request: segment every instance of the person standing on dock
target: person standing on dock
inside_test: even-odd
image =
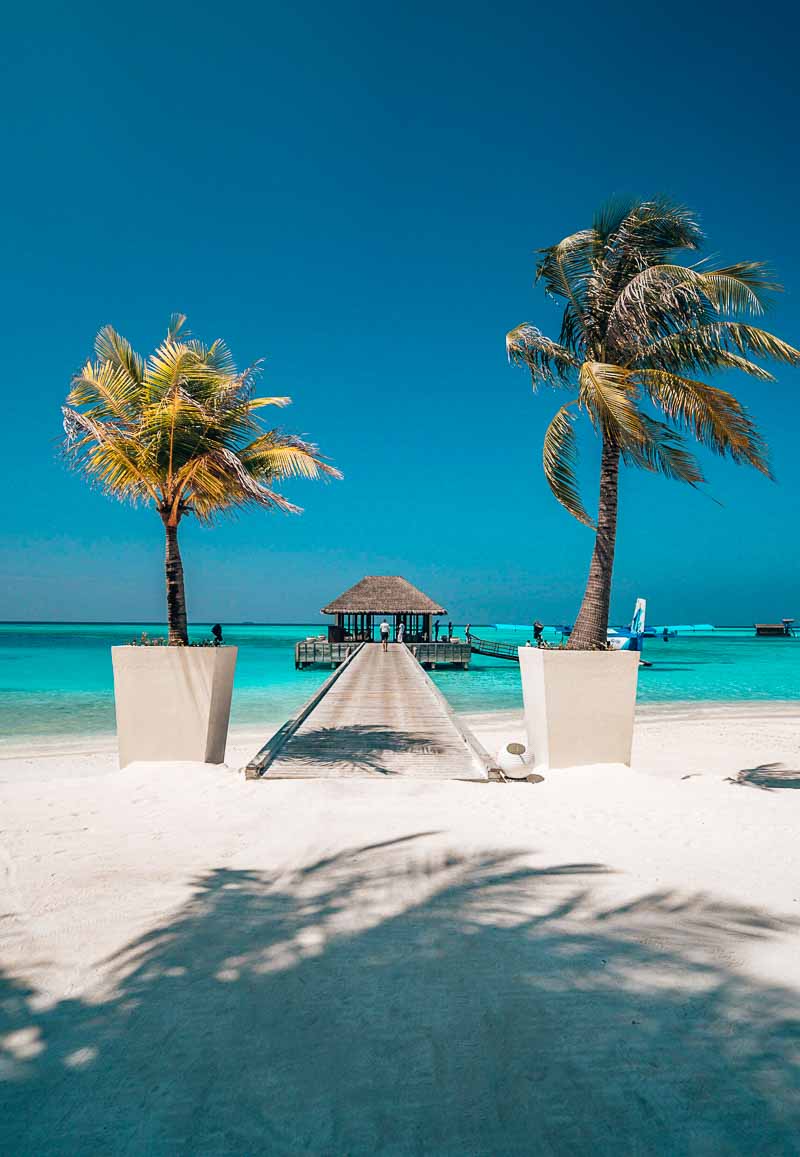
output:
[[[543,624],[537,620],[533,624],[533,628],[534,642],[537,647],[541,645],[542,640]]]
[[[452,638],[453,629],[453,625],[451,621],[449,622],[448,623],[448,640],[449,642]]]
[[[397,628],[397,642],[402,644],[404,639],[405,625],[401,620]]]
[[[390,634],[390,627],[388,622],[384,619],[381,623],[379,629],[382,648],[385,653],[388,649],[388,645]]]
[[[434,642],[438,643],[440,627],[440,622],[437,618],[434,623]]]

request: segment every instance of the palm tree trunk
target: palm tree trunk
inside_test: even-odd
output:
[[[169,519],[165,517],[166,547],[165,561],[168,639],[169,645],[188,645],[188,637],[183,568],[178,542],[178,530],[177,523],[172,524]]]
[[[578,617],[567,645],[571,650],[592,650],[606,647],[616,535],[618,503],[619,449],[604,439],[601,460],[600,488],[596,537],[586,589]]]

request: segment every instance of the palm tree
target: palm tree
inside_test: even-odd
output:
[[[703,236],[691,212],[664,199],[605,207],[591,226],[540,252],[536,275],[548,294],[565,302],[559,341],[553,341],[527,322],[507,334],[508,359],[529,369],[534,389],[546,384],[576,395],[558,409],[545,434],[542,466],[554,496],[573,516],[596,532],[585,596],[568,645],[573,649],[605,648],[616,535],[619,463],[661,473],[696,487],[705,480],[698,464],[683,442],[682,433],[688,432],[709,449],[770,476],[766,445],[742,404],[731,394],[697,379],[719,369],[737,369],[765,381],[775,380],[753,357],[797,365],[800,353],[775,336],[740,319],[745,314],[762,314],[770,291],[779,289],[760,262],[741,262],[721,268],[676,263],[675,254],[699,249]],[[597,520],[593,522],[582,503],[576,479],[577,450],[575,420],[585,414],[602,444]]]
[[[225,343],[218,340],[208,347],[186,335],[183,315],[173,316],[165,340],[145,362],[110,325],[100,330],[95,341],[96,362],[89,361],[73,379],[64,410],[65,450],[71,463],[110,494],[123,501],[152,503],[161,518],[166,534],[166,585],[169,644],[188,644],[183,568],[178,542],[178,528],[182,518],[193,513],[202,524],[242,507],[255,506],[298,514],[300,510],[273,487],[287,477],[342,477],[311,444],[277,429],[262,429],[255,412],[262,407],[288,405],[289,397],[254,397],[254,385],[259,363],[239,373]]]

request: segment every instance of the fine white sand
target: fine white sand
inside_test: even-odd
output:
[[[541,785],[365,781],[247,782],[236,772],[264,738],[234,736],[226,767],[138,764],[120,772],[109,749],[1,760],[0,781],[0,1154],[457,1154],[650,1155],[784,1154],[800,1152],[800,1021],[800,712],[795,704],[647,709],[638,718],[633,766],[552,772]],[[488,750],[521,732],[518,716],[468,717]]]

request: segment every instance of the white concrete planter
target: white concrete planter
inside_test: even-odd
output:
[[[573,651],[522,647],[519,652],[526,725],[535,770],[607,763],[630,764],[635,702],[640,657],[636,651]]]
[[[222,764],[224,760],[234,675],[238,647],[114,646],[112,650],[119,757],[121,768],[136,760],[155,761],[192,761]]]

